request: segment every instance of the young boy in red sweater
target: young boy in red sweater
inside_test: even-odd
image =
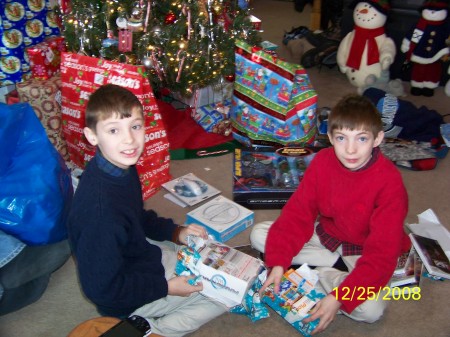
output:
[[[333,321],[337,313],[342,313],[356,320],[370,323],[378,320],[383,314],[387,301],[383,301],[383,292],[377,299],[376,294],[385,287],[393,274],[399,255],[410,248],[410,241],[403,228],[408,206],[408,198],[400,173],[391,161],[385,158],[378,147],[384,137],[381,116],[374,105],[364,96],[350,95],[341,99],[331,111],[328,122],[328,136],[333,147],[324,149],[317,153],[307,170],[299,187],[286,204],[276,222],[267,221],[255,225],[251,234],[252,245],[265,254],[265,263],[271,270],[260,292],[273,283],[278,293],[281,277],[290,265],[307,263],[318,268],[320,285],[328,295],[317,304],[304,322],[309,322],[319,318],[320,322],[313,333],[322,332]],[[335,268],[340,264],[346,268]]]

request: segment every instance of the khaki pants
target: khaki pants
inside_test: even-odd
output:
[[[342,256],[342,248],[340,247],[334,252],[330,251],[321,244],[319,238],[315,232],[308,243],[307,242],[299,253],[292,260],[292,264],[300,265],[306,263],[313,266],[317,266],[316,270],[319,272],[319,289],[327,294],[331,292],[333,288],[338,287],[347,276],[354,268],[360,256]],[[372,323],[380,319],[387,305],[387,301],[382,300],[384,294],[380,294],[378,301],[374,300],[367,300],[356,308],[349,314],[343,311],[338,312],[358,321]],[[250,236],[251,243],[253,247],[263,253],[265,250],[265,243],[268,231],[273,222],[271,221],[264,221],[254,226]],[[348,268],[349,272],[344,272],[331,268],[340,256]]]
[[[225,306],[198,293],[195,293],[188,297],[172,296],[168,296],[143,306],[132,313],[146,318],[150,323],[154,333],[167,337],[179,337],[194,331],[204,324],[226,312],[228,310]],[[177,253],[180,247],[182,247],[168,241],[160,242],[149,240],[151,243],[160,247],[162,251],[162,263],[165,268],[166,274],[166,279],[173,278],[175,267],[177,260]]]

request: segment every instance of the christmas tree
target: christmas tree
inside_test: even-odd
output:
[[[124,63],[143,64],[148,71],[150,80],[155,90],[166,88],[183,96],[190,96],[197,89],[221,83],[225,80],[232,81],[234,77],[234,44],[236,39],[243,40],[252,45],[259,44],[260,38],[249,18],[248,0],[75,0],[71,0],[69,7],[62,14],[64,26],[63,33],[70,51]]]

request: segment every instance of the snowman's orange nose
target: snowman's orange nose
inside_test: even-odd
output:
[[[368,13],[368,9],[364,8],[365,9],[362,9],[358,12],[362,14],[367,14]]]

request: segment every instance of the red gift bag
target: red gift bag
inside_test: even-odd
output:
[[[68,147],[70,158],[73,163],[81,168],[95,155],[95,147],[91,146],[85,138],[83,132],[85,124],[85,110],[90,95],[99,87],[105,84],[114,84],[122,86],[128,89],[136,95],[143,105],[145,117],[145,146],[143,154],[136,165],[141,181],[143,193],[143,200],[147,199],[158,191],[163,183],[170,180],[169,165],[170,158],[168,137],[151,87],[143,67],[119,63],[72,53],[62,53],[61,73],[62,87],[62,103],[63,131]]]

